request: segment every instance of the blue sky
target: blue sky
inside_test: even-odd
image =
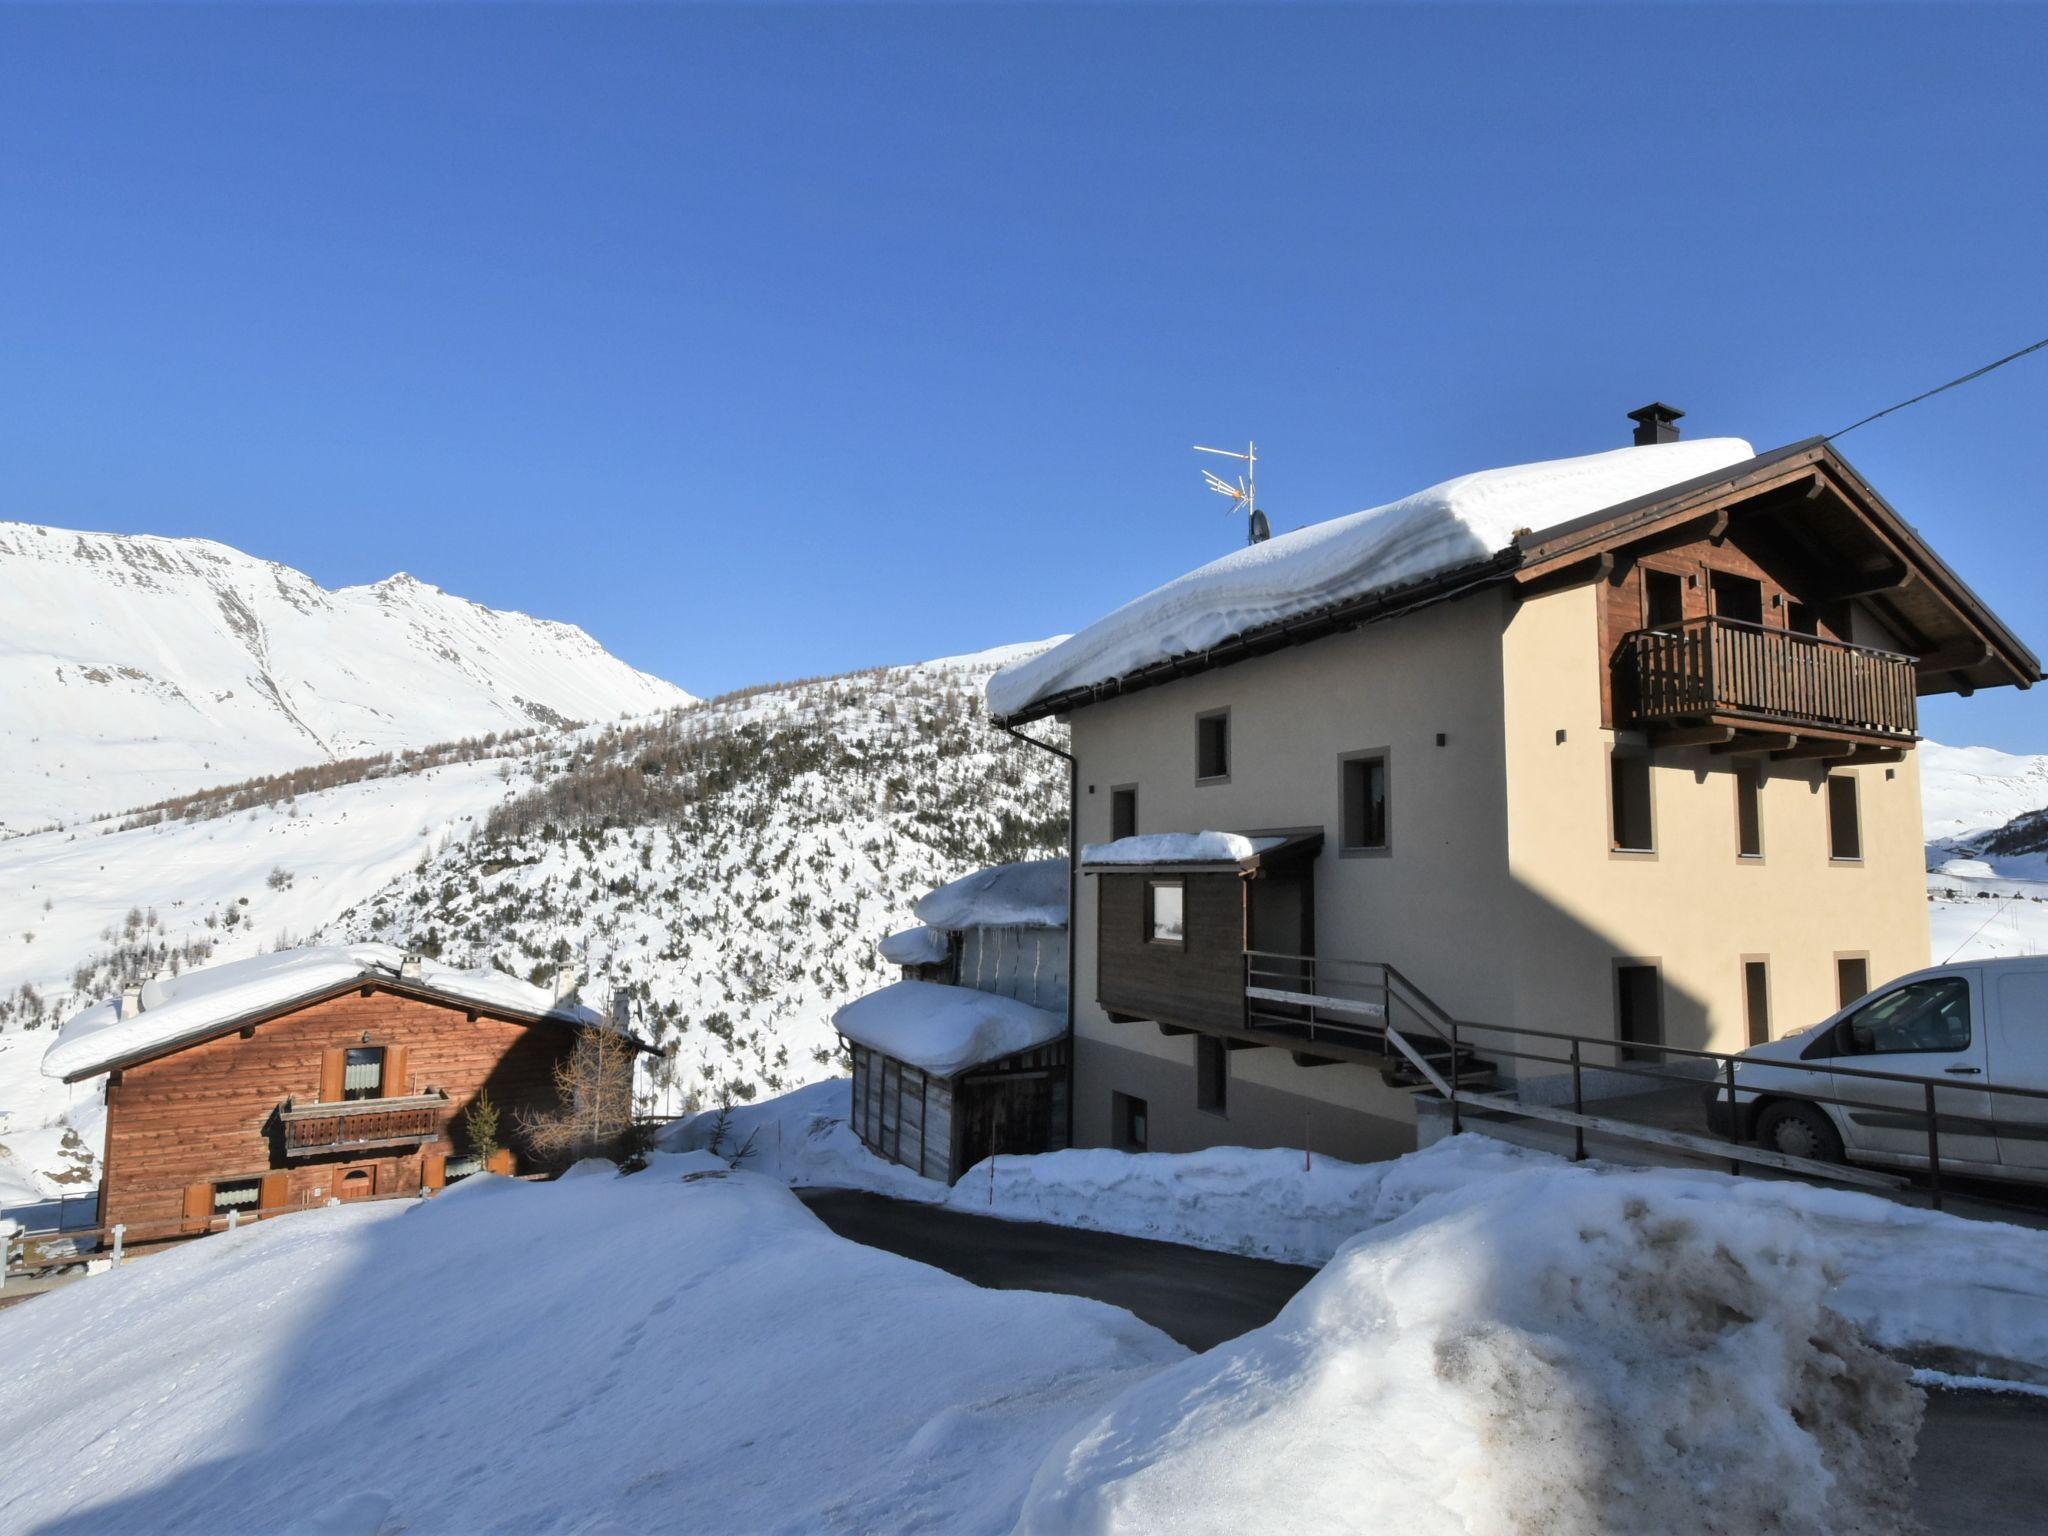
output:
[[[842,9],[5,9],[0,28],[0,515],[74,526],[211,536],[341,585],[405,569],[472,598],[580,622],[627,659],[696,690],[955,652],[1069,629],[1238,541],[1222,502],[1200,491],[1190,443],[1261,441],[1263,501],[1282,528],[1371,505],[1466,469],[1620,445],[1629,408],[1658,397],[1686,408],[1688,429],[1772,445],[1838,426],[2045,334],[2048,13],[1942,8]],[[1847,437],[1844,450],[2039,651],[2045,651],[2048,353]],[[1943,739],[2048,751],[2048,689],[1930,703],[1926,728]]]

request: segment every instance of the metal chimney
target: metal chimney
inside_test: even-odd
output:
[[[1681,435],[1676,423],[1686,413],[1661,402],[1653,402],[1627,414],[1636,424],[1633,439],[1635,445],[1644,446],[1678,441]]]

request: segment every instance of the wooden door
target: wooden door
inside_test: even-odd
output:
[[[356,1167],[343,1170],[338,1176],[335,1188],[339,1198],[345,1201],[372,1197],[376,1192],[375,1169],[368,1167]]]

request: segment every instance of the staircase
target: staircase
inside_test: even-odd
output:
[[[1453,1088],[1478,1091],[1493,1087],[1499,1077],[1496,1064],[1455,1038],[1457,1021],[1390,964],[1248,950],[1246,957],[1246,1028],[1253,1033],[1288,1044],[1298,1065],[1310,1066],[1342,1061],[1376,1061],[1383,1080],[1391,1087],[1434,1090],[1435,1086],[1413,1057]],[[1406,1051],[1388,1037],[1397,1033]]]

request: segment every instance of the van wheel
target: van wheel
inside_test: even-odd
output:
[[[1844,1147],[1838,1132],[1824,1113],[1812,1105],[1795,1102],[1777,1102],[1768,1106],[1759,1117],[1755,1139],[1764,1147],[1785,1155],[1832,1163],[1844,1162]]]

